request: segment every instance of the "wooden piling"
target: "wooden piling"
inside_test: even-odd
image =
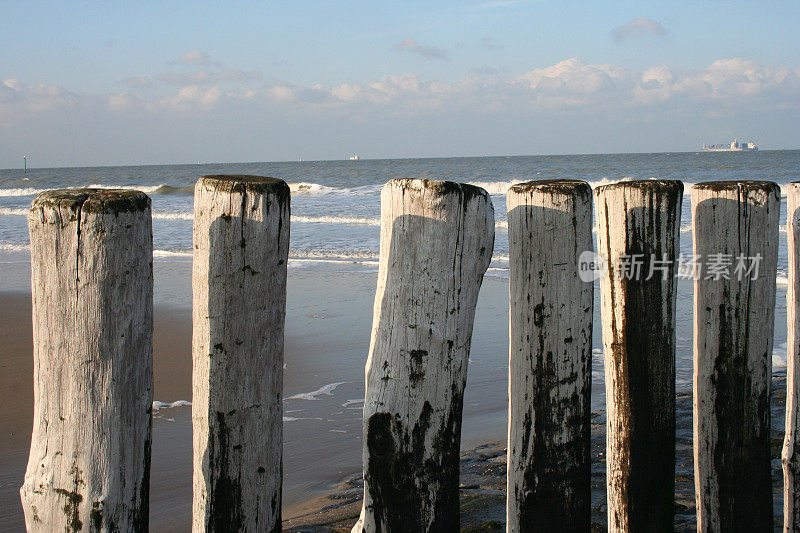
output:
[[[282,448],[282,396],[284,331],[290,208],[289,188],[282,180],[253,176],[204,176],[195,187],[194,222],[193,302],[193,531],[281,531]]]
[[[509,532],[558,531],[589,531],[591,524],[591,471],[590,442],[593,285],[591,277],[584,282],[579,275],[579,262],[585,253],[592,254],[592,192],[587,182],[574,180],[548,180],[516,184],[509,189],[507,197],[510,280],[509,423],[508,437],[507,526]]]
[[[780,191],[773,182],[741,181],[737,182],[706,182],[695,185],[692,190],[694,252],[702,267],[695,279],[694,352],[694,457],[698,531],[771,531],[773,526],[773,508],[770,457],[770,391]],[[760,257],[757,273],[735,272],[741,257],[746,268],[754,263],[750,258]],[[719,275],[719,263],[731,261],[729,279]]]
[[[34,421],[28,466],[20,493],[28,531],[126,531],[143,532],[148,530],[152,392],[152,240],[150,199],[142,192],[126,190],[77,189],[42,192],[33,202],[28,217],[31,248],[34,366]]]
[[[366,366],[363,453],[365,493],[363,515],[352,531],[385,532],[459,531],[459,452],[463,398],[476,302],[482,278],[492,256],[494,237],[494,214],[490,199],[485,190],[470,185],[428,180],[398,179],[387,182],[381,193],[381,249],[370,349]]]
[[[683,186],[681,182],[670,180],[632,180],[599,187],[595,191],[596,199],[598,251],[605,261],[606,273],[600,277],[602,326],[605,361],[607,432],[607,494],[609,531],[672,531],[674,526],[675,418],[675,330],[676,274]]]
[[[787,382],[785,432],[782,456],[784,483],[784,532],[800,532],[800,182],[795,182],[788,185],[787,202],[788,266],[787,312]]]

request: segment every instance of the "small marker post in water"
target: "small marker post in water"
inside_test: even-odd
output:
[[[24,160],[24,173],[26,176],[27,172],[27,155],[25,155],[23,156]]]

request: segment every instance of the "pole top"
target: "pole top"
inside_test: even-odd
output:
[[[425,179],[399,178],[390,180],[384,185],[384,189],[391,188],[398,188],[404,190],[410,190],[416,192],[421,192],[426,190],[442,196],[455,193],[461,195],[467,203],[473,198],[478,196],[483,197],[488,201],[489,197],[488,192],[484,189],[475,185],[464,183],[448,181]]]
[[[778,184],[772,181],[750,180],[735,180],[733,181],[709,181],[697,183],[692,185],[692,190],[709,191],[714,192],[737,191],[742,190],[746,192],[753,191],[762,191],[768,193],[773,193],[780,197],[780,188]]]
[[[522,194],[539,192],[542,193],[555,193],[569,195],[577,194],[583,196],[591,196],[591,187],[586,181],[573,179],[547,179],[545,180],[535,180],[514,184],[508,190],[508,194]]]
[[[35,198],[31,205],[31,210],[50,208],[59,209],[63,208],[73,211],[77,211],[97,213],[113,213],[145,211],[150,209],[151,200],[144,192],[127,189],[78,188],[80,189],[59,189],[42,192]]]
[[[202,184],[205,187],[219,191],[226,192],[246,193],[246,192],[262,194],[267,193],[271,193],[281,198],[289,199],[290,194],[290,190],[286,182],[280,179],[270,177],[250,175],[209,175],[201,177],[198,181],[198,185]]]
[[[645,191],[679,194],[683,195],[683,182],[679,180],[659,179],[636,179],[632,180],[623,180],[613,183],[596,187],[595,190],[595,195],[599,195],[603,193],[617,189],[635,189]]]

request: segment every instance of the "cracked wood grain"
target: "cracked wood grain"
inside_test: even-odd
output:
[[[28,217],[31,247],[34,365],[34,421],[28,466],[20,493],[28,531],[124,531],[143,532],[148,530],[152,389],[152,240],[150,199],[139,191],[99,189],[73,189],[43,192],[33,201]]]

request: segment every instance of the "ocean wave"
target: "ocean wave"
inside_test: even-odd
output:
[[[7,243],[0,243],[0,251],[30,251],[30,248],[29,244]]]
[[[154,410],[166,409],[185,406],[190,406],[192,405],[191,401],[183,400],[178,400],[173,402],[169,402],[153,401],[152,408]]]
[[[320,400],[319,396],[325,395],[328,396],[332,396],[335,389],[342,385],[343,385],[349,382],[337,382],[333,383],[327,384],[314,391],[304,393],[300,393],[286,398],[283,400]]]
[[[0,216],[27,216],[29,209],[19,208],[0,208]]]
[[[380,226],[380,218],[354,217],[330,216],[321,216],[317,217],[296,215],[291,215],[291,222],[304,223],[337,224],[352,225],[357,225]]]

